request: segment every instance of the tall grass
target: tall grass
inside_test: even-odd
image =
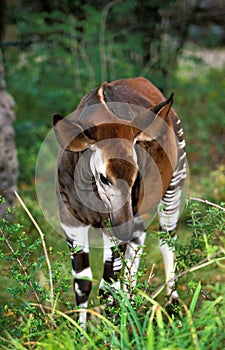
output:
[[[87,328],[83,330],[76,317],[82,310],[78,308],[73,309],[68,301],[63,304],[58,301],[67,295],[68,289],[68,280],[56,277],[64,272],[62,265],[52,265],[52,282],[55,288],[51,289],[48,267],[45,263],[48,247],[42,242],[43,254],[36,260],[35,271],[30,263],[34,247],[24,239],[26,235],[19,224],[11,223],[5,218],[1,220],[1,239],[7,248],[1,251],[1,257],[7,268],[8,277],[14,281],[7,291],[18,301],[2,304],[1,333],[0,341],[2,349],[133,349],[149,349],[153,350],[170,349],[222,349],[225,341],[224,321],[225,304],[224,300],[225,288],[223,283],[211,284],[207,281],[210,292],[206,294],[204,283],[199,279],[192,280],[192,274],[197,272],[202,276],[207,267],[218,272],[225,269],[224,238],[218,241],[218,234],[224,232],[224,206],[207,202],[202,203],[195,200],[189,204],[190,228],[193,234],[189,243],[177,245],[177,285],[179,290],[181,276],[186,276],[191,286],[188,290],[189,296],[185,302],[181,296],[180,303],[171,315],[163,302],[162,293],[164,289],[164,283],[155,293],[145,283],[138,283],[138,287],[132,292],[132,299],[123,290],[115,291],[108,284],[108,291],[112,294],[116,305],[105,311],[103,305],[100,312],[99,306],[87,309],[88,317]],[[37,277],[37,269],[45,274],[45,281],[44,285]],[[52,289],[55,295],[51,298]]]
[[[24,323],[24,336],[20,339],[15,339],[8,334],[4,340],[3,349],[31,349],[35,347],[37,349],[104,349],[135,349],[139,350],[146,349],[156,350],[167,349],[223,349],[225,338],[223,328],[225,323],[223,317],[224,305],[221,295],[212,301],[201,301],[201,307],[197,304],[200,302],[201,284],[199,283],[195,290],[189,307],[185,304],[181,302],[179,317],[171,318],[163,307],[153,299],[147,295],[140,292],[144,300],[148,302],[148,309],[145,315],[140,315],[121,290],[116,297],[119,303],[118,307],[120,311],[116,310],[114,319],[109,319],[94,310],[90,309],[86,310],[92,317],[88,324],[87,330],[82,329],[76,321],[74,321],[73,315],[84,310],[72,310],[69,315],[56,309],[55,317],[60,324],[51,331],[46,325],[42,331],[32,334],[31,322]],[[220,309],[223,303],[223,310]]]

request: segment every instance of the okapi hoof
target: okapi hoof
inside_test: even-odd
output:
[[[103,289],[100,289],[99,292],[99,296],[100,302],[103,306],[104,304],[104,312],[107,317],[111,317],[114,313],[112,312],[112,308],[118,308],[118,303],[112,295],[107,291]]]
[[[170,300],[166,305],[165,309],[169,316],[173,319],[179,317],[180,307],[179,300],[174,298],[175,299]]]

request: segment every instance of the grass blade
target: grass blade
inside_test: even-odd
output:
[[[191,314],[192,315],[193,315],[197,302],[199,295],[201,291],[201,283],[199,282],[197,286],[194,294],[190,304],[189,310]]]
[[[120,328],[121,335],[120,338],[120,350],[127,349],[127,348],[129,341],[128,328],[127,317],[127,313],[122,311],[121,317]]]
[[[201,348],[198,340],[198,336],[195,328],[194,325],[191,312],[190,311],[184,303],[184,308],[186,312],[187,316],[187,318],[190,329],[191,336],[193,345],[193,349],[198,350],[202,349]]]
[[[157,305],[153,305],[152,310],[151,317],[150,315],[149,321],[147,333],[147,350],[154,350],[155,337],[154,330],[153,322],[155,315]]]

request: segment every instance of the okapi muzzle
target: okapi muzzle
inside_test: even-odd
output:
[[[144,220],[155,207],[157,209],[161,231],[169,233],[175,230],[180,212],[182,190],[186,176],[186,160],[185,145],[180,119],[172,108],[173,92],[167,100],[158,89],[150,81],[141,78],[125,79],[103,84],[83,97],[78,107],[67,119],[57,114],[53,115],[53,126],[60,148],[57,173],[56,188],[61,224],[70,248],[77,248],[71,252],[76,300],[78,306],[87,307],[88,297],[91,290],[92,275],[88,256],[89,252],[88,235],[90,226],[102,230],[104,246],[104,270],[99,289],[101,295],[107,293],[107,284],[111,284],[115,289],[119,288],[118,274],[122,266],[120,253],[113,247],[119,242],[121,251],[127,260],[127,269],[132,276],[132,285],[135,285],[141,250],[146,237],[146,224]],[[170,246],[165,241],[160,241],[160,248],[164,260],[168,298],[171,302],[179,297],[174,287],[174,256]],[[85,327],[87,313],[83,312],[80,317],[81,324]],[[125,279],[129,273],[125,270]]]
[[[118,239],[123,242],[126,242],[134,238],[133,236],[134,228],[134,221],[133,214],[132,205],[130,201],[127,201],[121,209],[119,210],[114,211],[110,212],[110,223],[111,221],[113,235]]]
[[[126,242],[133,238],[134,226],[134,222],[132,202],[131,191],[132,189],[128,187],[127,183],[123,180],[119,180],[120,184],[121,190],[116,190],[120,193],[111,201],[111,206],[109,214],[111,226],[112,226],[112,231],[114,236],[121,241]]]

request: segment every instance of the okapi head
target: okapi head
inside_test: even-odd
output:
[[[134,208],[132,201],[132,191],[139,172],[139,166],[135,149],[136,142],[153,140],[163,131],[164,125],[167,121],[167,117],[173,102],[173,92],[167,100],[139,114],[132,122],[127,120],[126,116],[121,118],[116,117],[109,109],[104,107],[101,111],[97,123],[93,123],[97,117],[90,116],[87,120],[80,120],[76,121],[65,119],[56,113],[53,117],[53,122],[54,128],[58,142],[65,151],[74,152],[82,152],[88,149],[92,152],[90,159],[90,168],[95,181],[99,197],[107,209],[112,227],[114,236],[123,241],[128,241],[132,238],[133,230]]]

